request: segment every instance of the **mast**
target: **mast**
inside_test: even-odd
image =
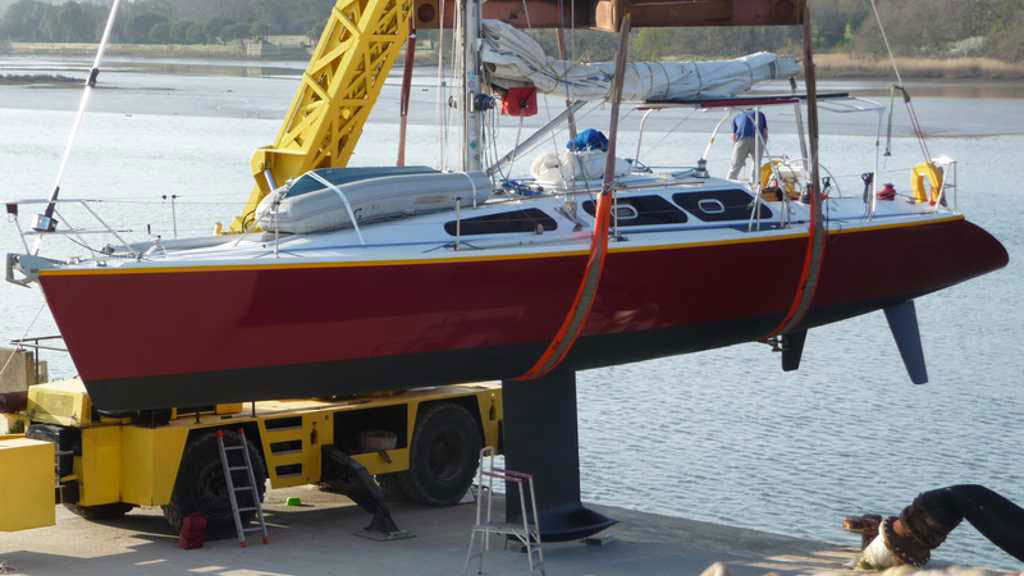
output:
[[[479,171],[483,169],[482,153],[483,143],[483,130],[482,111],[478,109],[478,97],[481,88],[479,51],[481,30],[481,0],[463,0],[464,15],[462,45],[463,53],[462,88],[459,103],[463,121],[463,155],[462,170],[467,171]]]

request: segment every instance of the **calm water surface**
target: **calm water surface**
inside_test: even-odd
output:
[[[895,513],[920,491],[957,483],[981,483],[1024,503],[1024,306],[1024,217],[1018,171],[1024,162],[1024,104],[1017,86],[991,90],[969,84],[921,86],[918,108],[930,133],[932,155],[947,154],[960,160],[960,208],[1004,243],[1012,256],[1009,268],[917,301],[932,383],[921,388],[910,385],[881,314],[873,314],[811,332],[801,372],[783,375],[779,358],[762,345],[750,344],[664,360],[581,373],[579,389],[582,474],[585,500],[849,544],[857,541],[839,530],[842,515],[863,512]],[[102,213],[133,236],[171,235],[171,209],[161,195],[178,194],[179,233],[200,234],[233,217],[250,190],[249,157],[255,147],[271,143],[296,86],[297,64],[118,59],[103,78],[70,165],[64,189],[67,197],[104,199]],[[44,197],[49,191],[78,94],[75,88],[45,85],[0,87],[0,198]],[[823,162],[846,194],[859,192],[859,174],[874,167],[874,119],[870,116],[824,116]],[[640,157],[648,164],[693,163],[719,115],[674,111],[654,117]],[[352,160],[354,165],[392,164],[395,156],[398,89],[394,81],[387,86]],[[411,162],[437,165],[439,149],[434,81],[428,69],[417,77],[409,153]],[[5,285],[0,286],[0,341],[23,336],[43,302],[38,292]],[[936,555],[941,560],[1022,568],[965,526]],[[906,138],[906,120],[898,118],[893,157],[882,163],[882,179],[907,188],[909,167],[919,160],[916,141]],[[84,75],[85,60],[0,58],[0,73]],[[797,150],[790,109],[770,112],[772,152]],[[623,155],[634,156],[640,113],[630,112],[624,120]],[[713,146],[711,171],[722,174],[730,150],[726,137]],[[21,250],[13,225],[0,225],[0,253]],[[45,308],[30,329],[32,335],[57,333]],[[516,140],[516,123],[503,118],[499,137],[504,150]],[[51,254],[78,254],[84,251],[61,240],[46,240]],[[607,109],[596,108],[581,120],[582,126],[606,126]],[[826,88],[881,93],[878,83],[842,83]],[[52,356],[53,376],[74,376],[70,361]],[[84,215],[69,208],[63,217],[79,227],[92,226]],[[549,141],[519,163],[523,169],[535,155],[557,146]],[[545,109],[558,113],[554,98],[527,127],[543,121]],[[758,284],[771,278],[751,278],[750,295],[756,297]],[[939,263],[943,254],[920,254]]]

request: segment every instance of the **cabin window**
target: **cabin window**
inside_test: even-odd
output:
[[[480,217],[466,218],[461,221],[461,235],[466,236],[490,234],[517,233],[535,233],[541,228],[545,231],[553,231],[557,229],[557,222],[542,210],[531,207],[531,209],[503,212]],[[454,237],[457,233],[456,221],[448,221],[444,226],[446,232]]]
[[[632,226],[678,224],[686,223],[688,219],[684,212],[662,197],[653,195],[647,196],[619,198],[617,202],[618,223],[622,226]],[[594,201],[587,200],[583,204],[583,208],[592,218],[595,214],[596,206]]]
[[[634,220],[639,217],[639,212],[633,206],[626,204],[619,204],[615,209],[615,216],[620,222]]]
[[[727,211],[724,205],[720,200],[713,198],[708,198],[698,201],[698,209],[703,213],[711,215],[723,214]]]
[[[673,201],[701,220],[707,222],[714,222],[736,220],[749,220],[752,213],[754,199],[752,195],[743,190],[737,189],[730,190],[713,190],[678,193],[673,196]],[[772,219],[772,211],[766,206],[762,204],[759,211],[758,219]]]

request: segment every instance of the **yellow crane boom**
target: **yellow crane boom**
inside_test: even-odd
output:
[[[277,186],[312,169],[346,166],[371,110],[408,34],[412,0],[338,0],[331,13],[323,34],[303,75],[300,87],[273,146],[259,148],[253,156],[251,166],[256,183],[242,213],[232,224],[231,232],[241,232],[262,198],[270,192],[269,174]]]

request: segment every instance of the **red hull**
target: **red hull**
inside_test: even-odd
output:
[[[586,256],[573,256],[399,265],[204,271],[200,268],[162,273],[128,274],[112,270],[43,273],[40,283],[80,374],[101,408],[144,408],[314,394],[341,394],[435,383],[518,376],[529,367],[557,329],[578,287]],[[764,335],[783,317],[793,297],[804,256],[806,236],[782,240],[611,252],[589,323],[568,365],[583,368],[640,360],[750,340]],[[832,235],[818,291],[806,325],[823,324],[932,292],[1006,265],[1008,257],[1000,243],[974,224],[958,219],[929,224]]]

